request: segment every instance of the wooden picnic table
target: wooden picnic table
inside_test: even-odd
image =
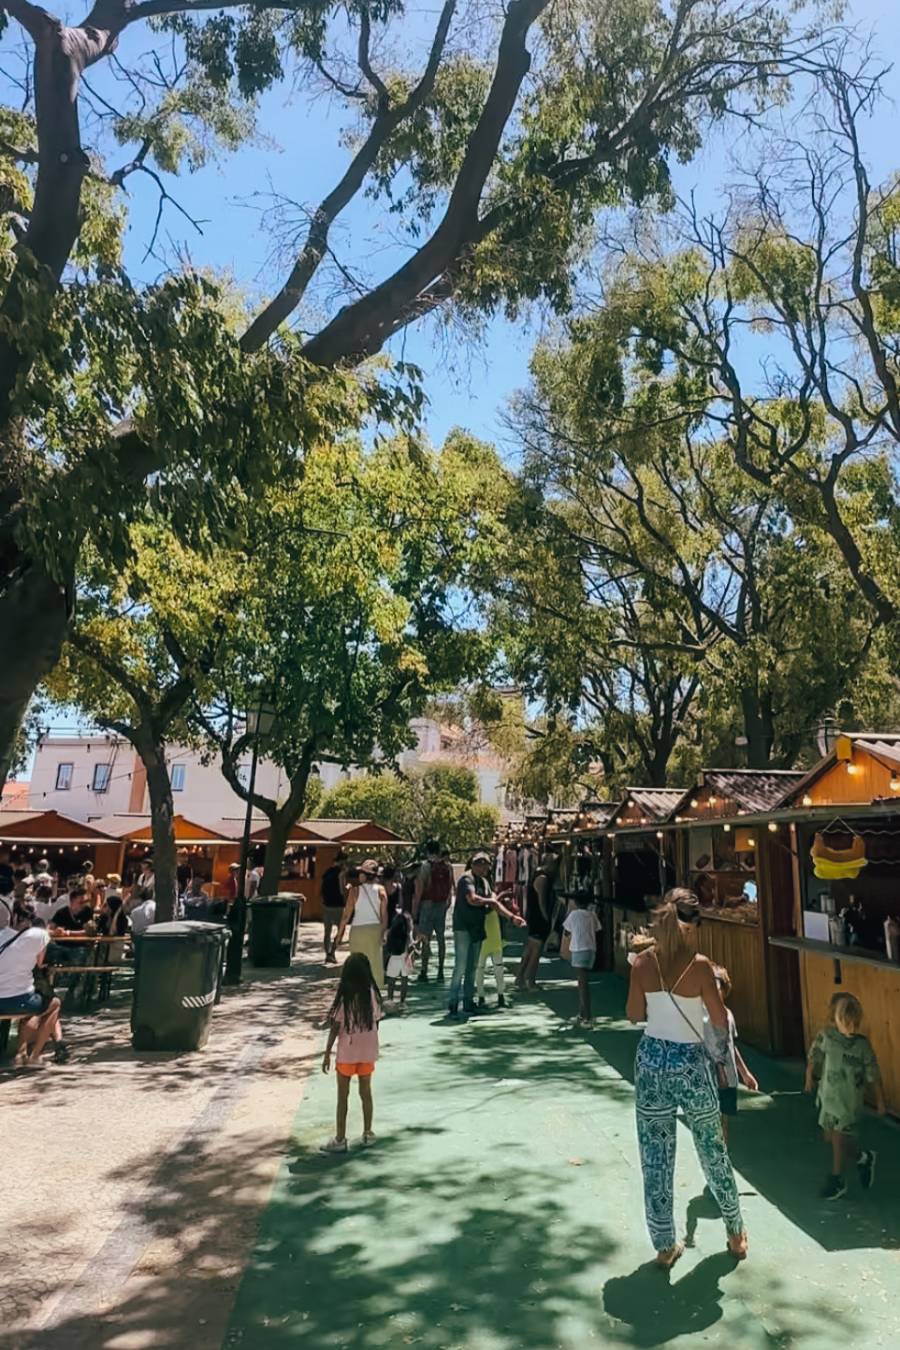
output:
[[[114,972],[123,968],[122,955],[115,961],[108,960],[109,952],[104,953],[108,959],[98,961],[95,952],[101,947],[123,946],[131,940],[131,934],[121,936],[96,934],[68,933],[51,936],[51,942],[94,949],[92,961],[54,964],[48,964],[46,968],[54,982],[60,971],[75,976],[65,993],[76,987],[81,975],[108,977],[101,980],[100,997],[108,996],[111,977]],[[93,980],[85,979],[81,1003],[87,1008],[93,989]]]

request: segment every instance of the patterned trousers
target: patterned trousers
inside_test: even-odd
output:
[[[676,1114],[679,1107],[693,1136],[695,1148],[707,1182],[721,1212],[729,1235],[740,1234],[744,1227],[734,1175],[722,1134],[718,1097],[703,1047],[643,1036],[637,1052],[635,1084],[637,1129],[644,1188],[646,1221],[655,1251],[669,1250],[676,1242],[673,1208],[673,1195],[676,1146]]]

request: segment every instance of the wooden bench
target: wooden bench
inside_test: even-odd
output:
[[[127,962],[118,962],[113,964],[99,964],[91,965],[69,964],[48,965],[45,969],[53,982],[60,973],[67,973],[76,977],[61,993],[61,997],[68,994],[69,990],[76,988],[82,975],[109,975],[109,983],[101,980],[99,1002],[108,997],[112,974],[116,972],[133,968]],[[89,1007],[91,1000],[92,982],[85,981],[82,996],[82,1007]]]

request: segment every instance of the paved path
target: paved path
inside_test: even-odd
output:
[[[677,1193],[679,1223],[693,1230],[695,1243],[669,1278],[648,1263],[633,1125],[630,1077],[636,1034],[622,1019],[623,985],[613,976],[602,976],[593,988],[601,1014],[595,1035],[565,1029],[574,998],[567,984],[551,980],[543,996],[510,1011],[454,1025],[441,1020],[437,991],[416,991],[411,1017],[386,1022],[375,1086],[377,1147],[330,1159],[316,1152],[333,1123],[334,1080],[314,1072],[296,1116],[292,1143],[262,1222],[258,1245],[239,1289],[224,1344],[230,1349],[376,1350],[415,1345],[430,1350],[585,1350],[589,1347],[684,1345],[753,1350],[763,1347],[896,1347],[900,1341],[900,1134],[892,1124],[873,1121],[870,1128],[882,1156],[876,1191],[864,1197],[854,1183],[845,1201],[829,1206],[815,1198],[826,1164],[810,1101],[800,1095],[797,1069],[750,1055],[766,1093],[745,1101],[732,1141],[751,1239],[751,1261],[737,1268],[725,1254],[722,1224],[702,1195],[702,1181],[686,1134],[680,1136]],[[351,1107],[351,1137],[361,1132],[356,1098]]]

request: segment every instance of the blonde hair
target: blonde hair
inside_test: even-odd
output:
[[[856,997],[848,993],[833,995],[829,1009],[833,1023],[839,1030],[843,1030],[842,1024],[849,1028],[851,1034],[858,1034],[863,1020],[863,1007]]]
[[[120,874],[113,872],[106,875],[106,884],[114,886],[120,886],[122,879]]]
[[[693,892],[686,888],[679,887],[669,890],[664,897],[662,904],[653,910],[653,917],[650,927],[655,939],[658,958],[665,964],[672,964],[680,957],[688,955],[692,950],[686,936],[692,925],[681,920],[678,911],[678,903],[697,905],[697,898]]]

